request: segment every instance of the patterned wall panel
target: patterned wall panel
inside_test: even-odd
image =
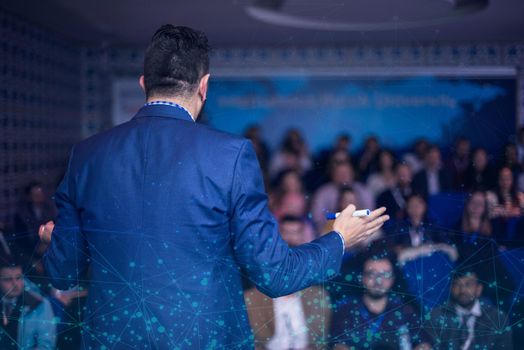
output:
[[[34,180],[42,181],[52,191],[65,168],[71,146],[80,139],[80,66],[81,58],[79,49],[62,39],[11,14],[0,10],[0,202],[0,221],[8,221],[16,209],[17,204],[27,183]]]

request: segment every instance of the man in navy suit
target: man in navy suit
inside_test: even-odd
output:
[[[261,291],[271,297],[287,295],[332,277],[339,271],[344,247],[352,246],[376,231],[387,218],[382,207],[365,218],[351,217],[355,207],[351,205],[334,221],[334,231],[313,242],[292,248],[281,239],[274,219],[268,209],[261,173],[253,148],[248,140],[217,131],[195,121],[204,104],[208,85],[208,44],[204,34],[189,28],[165,25],[156,32],[145,54],[144,75],[139,79],[148,101],[130,121],[79,143],[73,148],[65,176],[55,195],[59,213],[55,226],[50,222],[40,230],[42,239],[51,242],[44,258],[44,264],[56,289],[66,289],[76,285],[89,265],[90,285],[83,330],[83,348],[88,349],[110,348],[115,349],[191,349],[206,348],[246,349],[253,347],[253,336],[249,326],[241,285],[241,275],[245,274]]]

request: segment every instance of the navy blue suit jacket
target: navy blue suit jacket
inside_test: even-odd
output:
[[[248,140],[224,133],[194,122],[186,111],[172,106],[156,105],[143,107],[132,120],[77,144],[73,149],[66,174],[55,195],[59,212],[51,243],[44,258],[44,264],[55,287],[65,289],[75,285],[86,268],[90,265],[90,286],[83,332],[83,348],[98,349],[104,346],[114,349],[143,349],[252,348],[254,339],[250,330],[241,287],[241,273],[245,273],[261,291],[272,297],[286,295],[328,279],[339,271],[342,257],[342,239],[334,232],[310,243],[292,249],[281,239],[275,220],[269,211],[260,170],[253,148]]]

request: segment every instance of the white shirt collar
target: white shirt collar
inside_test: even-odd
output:
[[[461,305],[456,304],[455,307],[456,311],[461,317],[465,315],[472,315],[476,317],[480,317],[482,315],[481,306],[479,300],[477,299],[474,304],[472,308],[469,310],[460,306]]]

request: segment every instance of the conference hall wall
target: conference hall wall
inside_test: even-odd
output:
[[[72,145],[81,139],[81,51],[77,46],[46,30],[31,24],[18,17],[0,9],[0,221],[9,224],[26,185],[32,180],[41,180],[50,192],[54,191],[56,184],[61,178]]]

